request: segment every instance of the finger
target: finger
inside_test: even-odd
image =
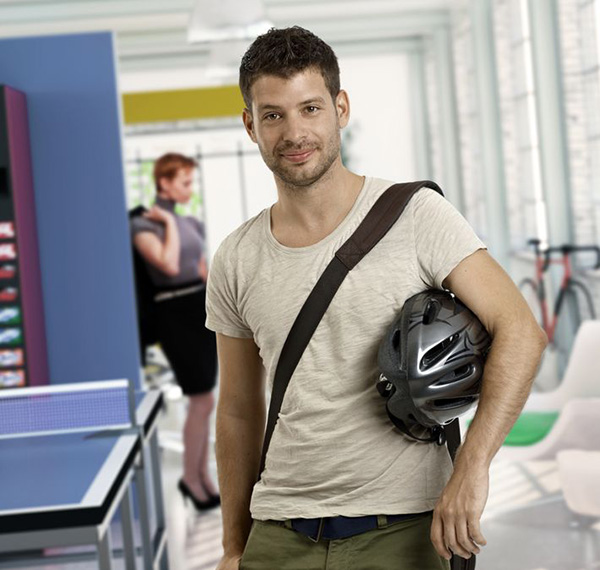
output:
[[[431,541],[434,547],[439,555],[449,561],[451,557],[451,552],[447,549],[443,537],[443,526],[442,521],[440,516],[435,513],[435,510],[432,523],[430,535]]]
[[[460,517],[455,524],[455,528],[457,540],[459,544],[463,549],[471,554],[479,554],[480,550],[477,544],[475,544],[469,535],[469,531],[466,519]]]
[[[480,522],[478,517],[471,517],[468,522],[468,529],[471,540],[480,546],[486,546],[487,542],[480,529]]]
[[[457,538],[457,531],[455,527],[455,518],[446,518],[443,520],[444,532],[444,540],[446,545],[453,553],[466,559],[471,558],[471,552],[467,549],[464,548]]]

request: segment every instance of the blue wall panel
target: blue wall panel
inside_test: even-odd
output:
[[[132,378],[139,385],[139,356],[131,254],[124,184],[119,111],[112,35],[108,33],[25,38],[0,40],[0,82],[25,92],[28,103],[43,288],[51,384],[114,378]]]

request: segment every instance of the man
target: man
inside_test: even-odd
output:
[[[223,509],[224,555],[217,570],[269,570],[335,568],[422,570],[447,569],[452,552],[468,558],[486,543],[478,524],[487,498],[489,465],[524,404],[545,343],[544,336],[512,281],[487,253],[467,223],[447,201],[429,188],[414,195],[399,221],[344,281],[314,334],[292,378],[285,397],[260,481],[256,484],[265,424],[265,377],[271,384],[283,342],[305,299],[340,245],[352,234],[374,202],[392,182],[359,176],[343,167],[340,154],[340,131],[349,121],[348,93],[340,89],[338,62],[330,47],[310,32],[297,27],[271,31],[257,39],[243,56],[239,83],[246,103],[242,121],[275,177],[279,201],[229,235],[216,254],[209,277],[207,326],[217,332],[221,385],[217,416],[217,457]],[[453,470],[445,447],[410,441],[392,427],[376,389],[378,343],[407,298],[428,287],[450,289],[475,312],[492,336],[479,407]],[[323,517],[344,529],[341,537],[309,538],[301,529]],[[371,527],[363,532],[360,527],[367,520]]]

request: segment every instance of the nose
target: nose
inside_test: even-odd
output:
[[[289,144],[290,143],[297,145],[307,139],[307,132],[305,123],[300,115],[290,114],[286,118],[282,135],[283,140]]]

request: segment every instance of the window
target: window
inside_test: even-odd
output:
[[[546,211],[542,185],[534,76],[528,0],[495,0],[493,7],[498,80],[500,100],[505,173],[510,241],[512,250],[522,250],[529,238],[536,237],[547,243],[548,235]]]
[[[444,188],[444,173],[442,152],[441,145],[441,123],[439,99],[440,94],[437,61],[436,62],[435,52],[432,40],[428,40],[425,44],[424,58],[425,72],[425,80],[427,96],[427,107],[429,148],[431,153],[430,162],[432,171],[430,177]]]
[[[487,230],[485,200],[486,187],[483,178],[481,147],[480,113],[477,98],[477,84],[473,46],[474,44],[471,19],[467,13],[460,13],[453,22],[452,32],[453,36],[454,68],[458,113],[460,145],[460,156],[463,186],[464,209],[463,213],[484,242],[487,238]]]
[[[563,80],[567,118],[568,155],[571,187],[572,192],[571,197],[574,237],[576,243],[583,245],[600,242],[600,81],[598,32],[600,24],[600,2],[596,0],[586,0],[568,1],[560,0],[558,5],[561,53],[561,63],[563,70]]]

